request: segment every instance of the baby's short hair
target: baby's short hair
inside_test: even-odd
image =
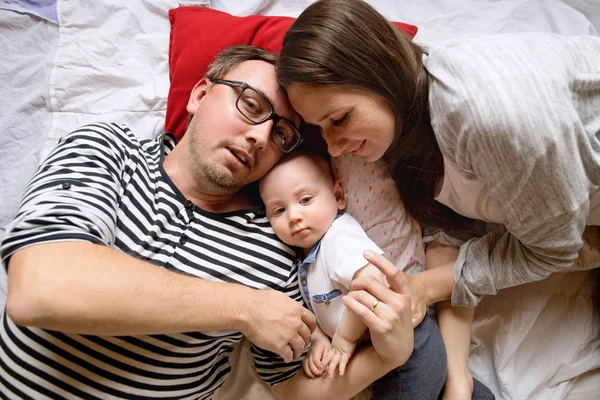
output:
[[[277,163],[280,164],[293,159],[297,157],[304,156],[308,157],[317,164],[324,174],[329,176],[333,182],[335,180],[335,176],[330,162],[330,158],[328,154],[326,156],[319,153],[303,150],[297,150],[287,154]]]

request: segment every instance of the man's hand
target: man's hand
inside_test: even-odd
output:
[[[396,287],[398,288],[402,287],[403,293],[409,296],[411,300],[411,310],[413,327],[417,326],[421,323],[425,316],[427,307],[430,304],[425,287],[421,281],[415,276],[409,275],[400,270],[391,262],[381,255],[370,251],[370,255],[365,254],[365,258],[385,274],[388,283],[392,288]]]
[[[241,331],[252,343],[261,348],[278,354],[287,363],[300,356],[310,339],[311,334],[316,326],[316,320],[314,315],[300,304],[282,293],[274,290],[257,290],[252,298],[248,299],[246,311],[242,316],[243,324]]]

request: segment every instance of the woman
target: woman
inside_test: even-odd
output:
[[[423,48],[412,42],[365,2],[333,0],[313,3],[297,19],[286,34],[278,67],[278,79],[287,90],[292,104],[306,122],[319,126],[332,156],[350,152],[368,161],[383,159],[388,166],[409,213],[430,232],[426,263],[440,266],[409,279],[415,314],[422,317],[426,305],[451,298],[453,305],[473,308],[485,294],[495,294],[500,289],[538,280],[570,267],[577,257],[585,226],[600,224],[600,39],[596,37],[566,37],[540,33],[490,36]],[[451,309],[443,305],[439,323],[445,340],[458,340],[459,346],[447,346],[449,365],[447,385],[457,392],[473,384],[466,365],[472,309]],[[499,228],[487,231],[485,222],[497,223]],[[445,319],[451,321],[445,333]]]

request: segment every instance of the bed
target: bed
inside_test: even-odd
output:
[[[305,0],[212,0],[208,1],[140,0],[69,1],[63,0],[2,0],[0,4],[0,122],[3,144],[0,148],[0,241],[7,225],[16,212],[21,194],[40,161],[62,136],[83,124],[102,120],[125,123],[142,137],[153,137],[164,132],[170,83],[169,60],[170,21],[168,11],[181,5],[207,7],[235,15],[297,16],[311,1]],[[489,386],[499,399],[600,399],[600,323],[592,318],[592,267],[600,266],[598,230],[590,230],[580,261],[569,273],[555,274],[543,281],[501,291],[497,296],[488,297],[477,307],[471,345],[470,364],[473,374]],[[416,41],[433,42],[486,34],[526,31],[545,31],[571,35],[597,35],[600,31],[600,2],[596,0],[369,0],[388,19],[417,25]],[[251,373],[244,345],[235,350],[238,358],[231,378],[218,396],[222,399],[268,399],[266,391]],[[383,222],[371,221],[366,230],[379,241],[388,233],[382,222],[399,225],[394,216],[380,216]],[[361,196],[369,186],[358,179],[349,182],[346,178],[346,184],[353,187],[349,195]],[[421,265],[398,257],[397,264],[416,272]],[[6,276],[0,274],[0,305],[5,301]],[[416,258],[420,259],[419,240],[410,243]],[[376,176],[380,185],[390,184],[379,170]],[[402,233],[406,238],[420,234],[412,228]],[[336,168],[345,170],[344,160],[339,160]],[[357,396],[367,399],[368,393]]]

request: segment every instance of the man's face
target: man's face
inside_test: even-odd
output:
[[[197,183],[206,191],[216,194],[232,193],[264,176],[284,154],[271,139],[272,120],[254,126],[236,109],[236,101],[242,88],[213,83],[205,79],[197,84],[191,95],[187,109],[193,117],[186,132],[189,159],[188,164],[192,169]],[[272,103],[275,113],[292,121],[298,126],[300,121],[299,115],[294,112],[285,94],[276,81],[274,66],[266,62],[254,60],[240,63],[229,71],[222,79],[245,82],[262,93]]]

